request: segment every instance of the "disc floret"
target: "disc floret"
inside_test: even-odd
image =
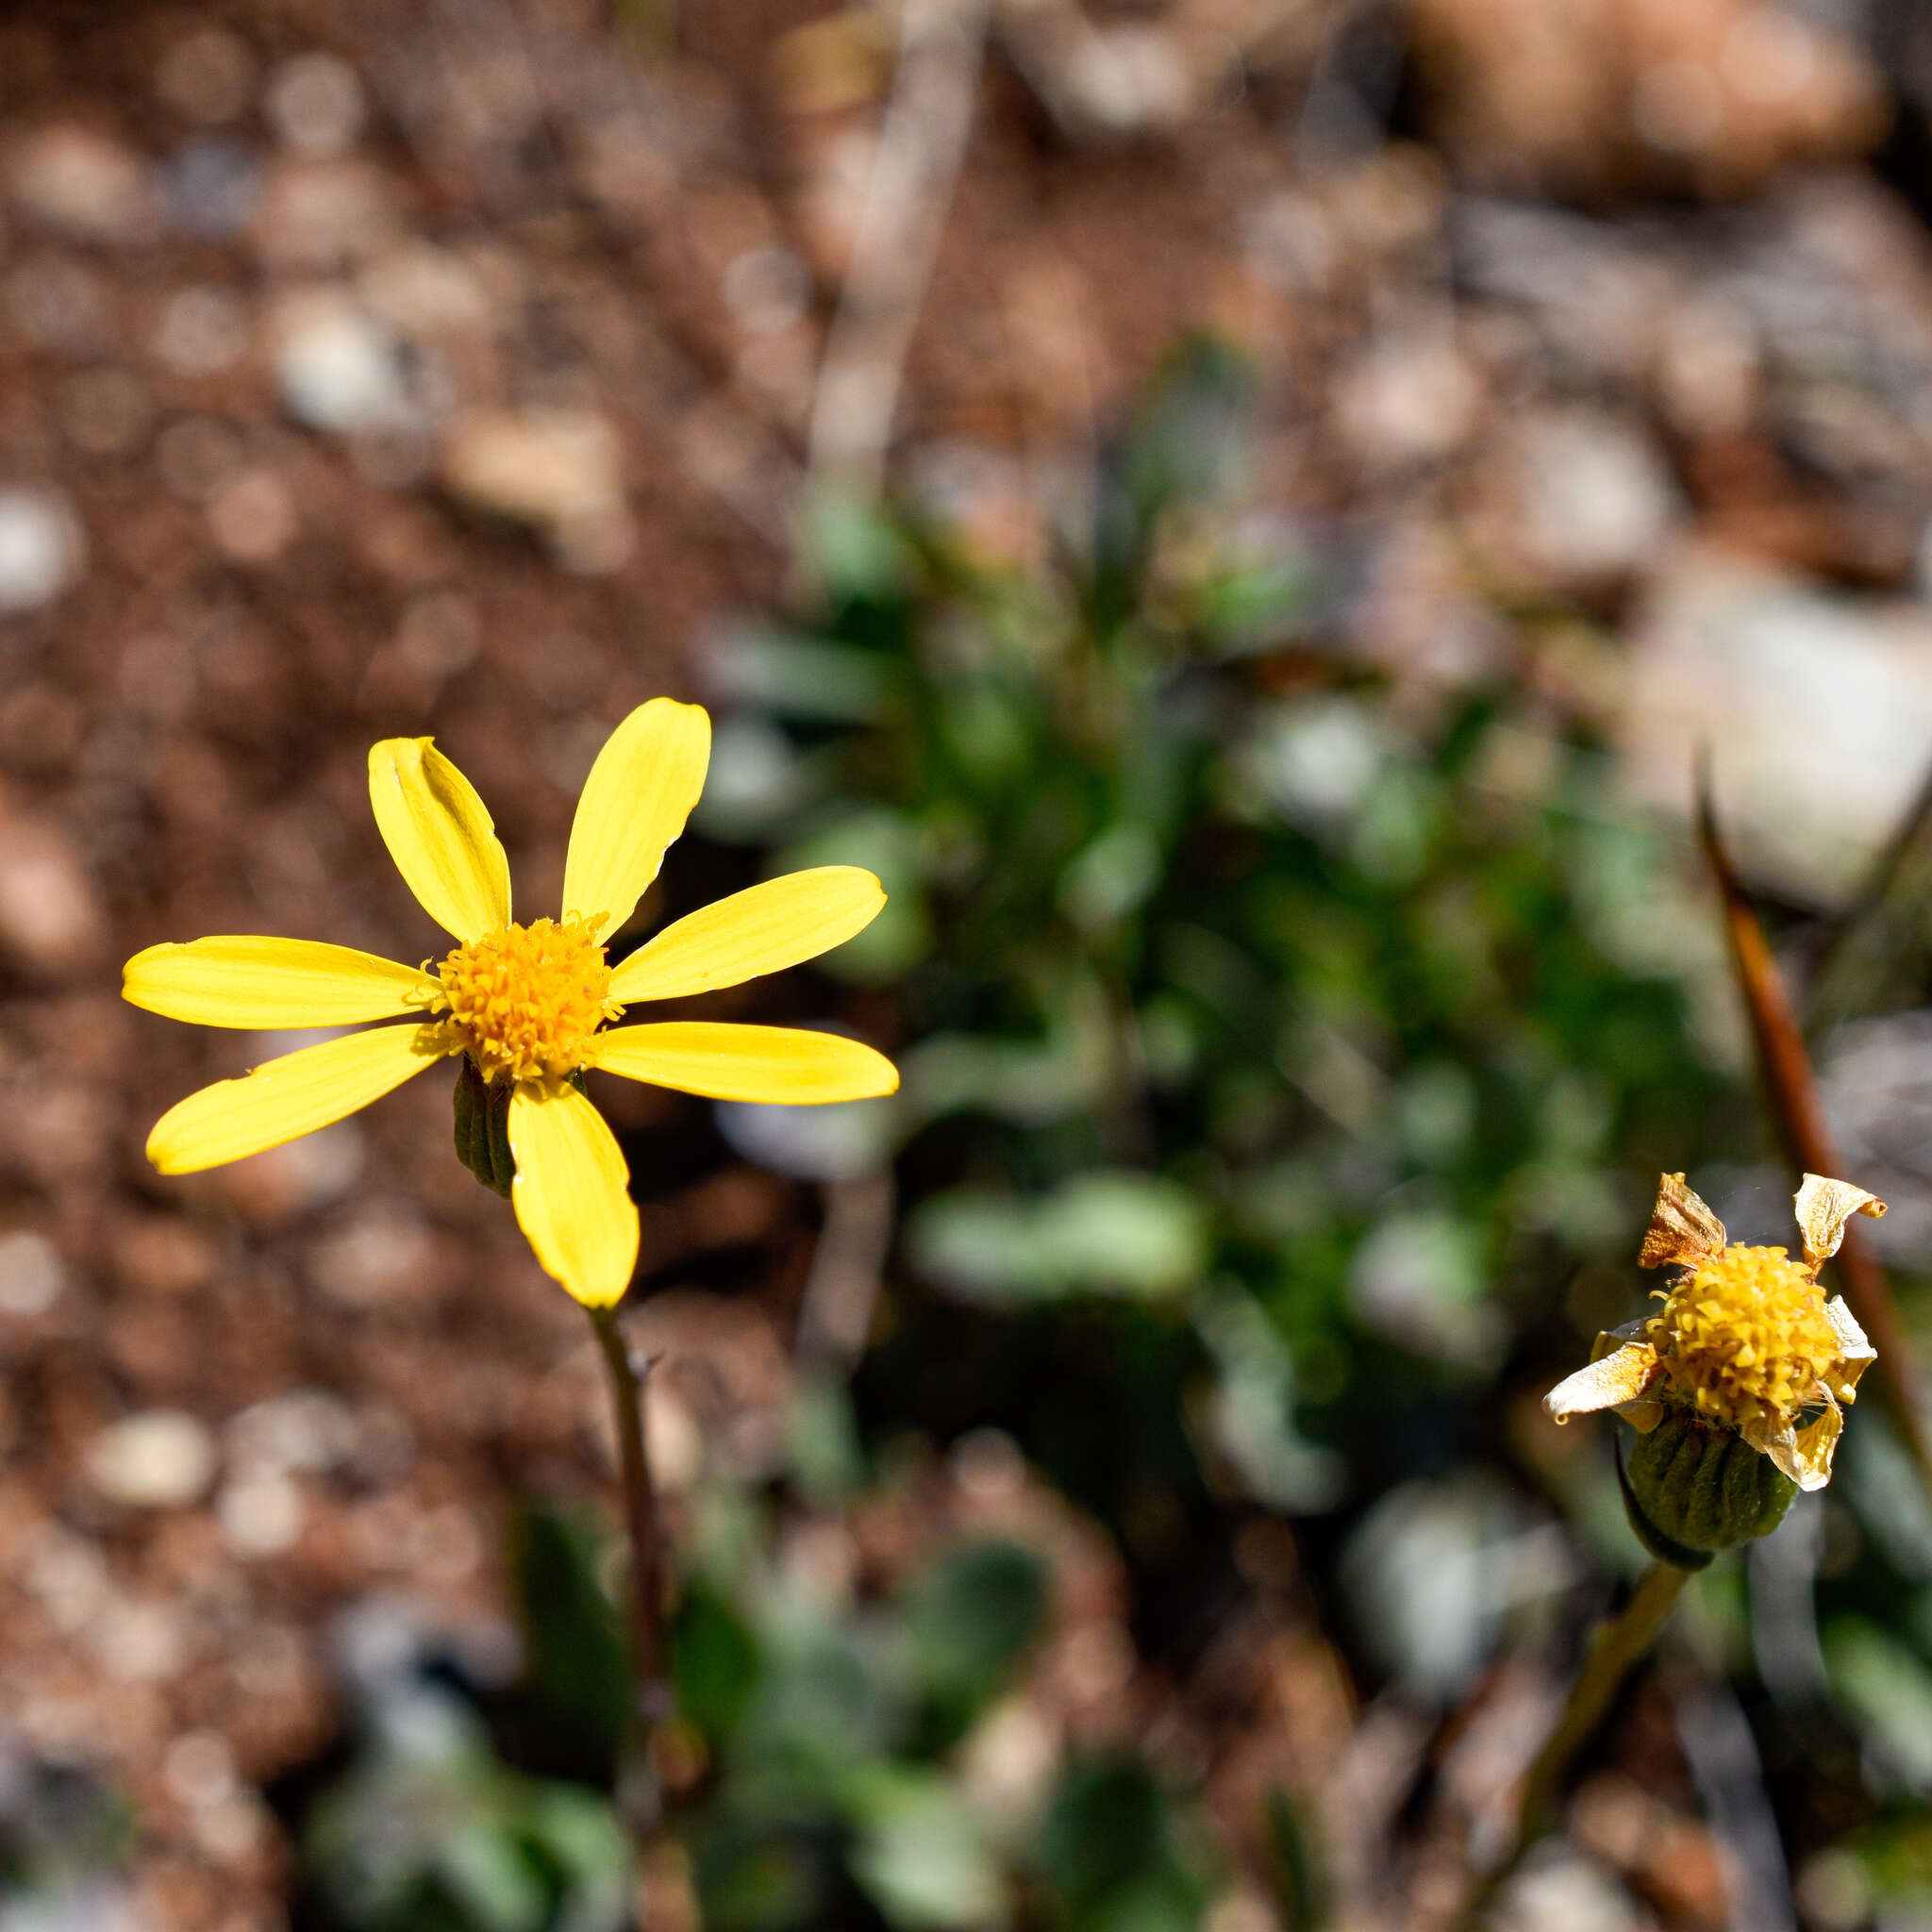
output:
[[[1707,1419],[1735,1429],[1749,1424],[1774,1427],[1818,1402],[1821,1386],[1847,1400],[1851,1393],[1839,1370],[1841,1340],[1828,1318],[1814,1267],[1791,1260],[1783,1247],[1732,1245],[1683,1276],[1672,1290],[1655,1291],[1666,1306],[1644,1324],[1645,1338],[1656,1350],[1670,1391]]]
[[[526,926],[513,923],[449,952],[437,970],[441,989],[432,996],[430,1012],[441,1018],[448,1053],[466,1053],[485,1077],[557,1083],[584,1064],[586,1044],[602,1024],[619,1018],[624,1007],[609,994],[613,974],[588,921],[572,913],[560,922],[541,917]]]

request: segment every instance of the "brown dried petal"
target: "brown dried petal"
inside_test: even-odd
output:
[[[1727,1236],[1722,1222],[1688,1185],[1683,1173],[1661,1174],[1657,1201],[1639,1256],[1640,1266],[1651,1268],[1678,1264],[1693,1267],[1724,1251]]]
[[[1807,1173],[1794,1200],[1806,1260],[1815,1267],[1835,1254],[1840,1244],[1846,1222],[1853,1213],[1862,1213],[1875,1219],[1884,1217],[1888,1204],[1852,1184]]]

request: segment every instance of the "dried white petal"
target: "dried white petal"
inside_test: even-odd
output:
[[[1642,1399],[1657,1369],[1657,1353],[1648,1343],[1629,1342],[1567,1377],[1544,1397],[1543,1407],[1557,1424],[1566,1423],[1573,1414],[1598,1411]]]
[[[1815,1267],[1835,1255],[1840,1244],[1846,1221],[1856,1212],[1881,1219],[1888,1210],[1886,1204],[1872,1194],[1846,1182],[1807,1173],[1795,1196],[1795,1208],[1806,1261]]]
[[[1857,1382],[1867,1366],[1876,1358],[1876,1354],[1842,1297],[1833,1297],[1826,1303],[1824,1312],[1838,1337],[1841,1375],[1832,1391],[1840,1401],[1851,1401]]]
[[[1782,1474],[1804,1488],[1821,1488],[1822,1482],[1807,1482],[1807,1465],[1800,1456],[1798,1434],[1790,1421],[1774,1421],[1754,1415],[1739,1424],[1738,1432],[1748,1446],[1770,1458]]]
[[[1827,1407],[1820,1416],[1797,1434],[1795,1448],[1798,1470],[1795,1476],[1801,1490],[1808,1491],[1824,1488],[1830,1480],[1835,1448],[1842,1427],[1842,1410],[1826,1391]]]

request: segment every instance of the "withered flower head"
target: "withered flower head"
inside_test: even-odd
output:
[[[1794,1200],[1804,1259],[1792,1260],[1784,1248],[1730,1244],[1716,1216],[1678,1174],[1662,1175],[1657,1202],[1640,1254],[1641,1266],[1680,1270],[1672,1287],[1653,1293],[1665,1304],[1659,1312],[1599,1336],[1591,1365],[1565,1379],[1545,1397],[1544,1407],[1560,1424],[1575,1413],[1613,1408],[1647,1435],[1674,1409],[1709,1427],[1732,1431],[1805,1491],[1827,1484],[1843,1412],[1874,1352],[1841,1298],[1825,1299],[1817,1282],[1818,1270],[1838,1249],[1852,1213],[1881,1217],[1887,1204],[1845,1182],[1807,1174]]]

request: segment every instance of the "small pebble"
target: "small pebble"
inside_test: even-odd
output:
[[[225,1430],[231,1461],[258,1470],[324,1472],[350,1461],[357,1448],[358,1424],[355,1413],[341,1398],[321,1389],[301,1389],[263,1399],[232,1418]]]
[[[172,295],[164,305],[152,344],[154,357],[172,373],[190,377],[218,375],[232,367],[246,353],[252,336],[248,306],[239,294],[212,285],[193,285]]]
[[[299,521],[294,502],[285,483],[275,471],[258,469],[245,472],[225,485],[210,501],[206,515],[216,546],[229,561],[251,564],[268,563],[277,558],[298,532]]]
[[[77,579],[83,567],[84,546],[79,523],[65,493],[52,487],[34,485],[0,490],[0,617],[37,609],[54,601]]]
[[[44,1235],[29,1230],[16,1230],[0,1236],[0,1312],[26,1318],[44,1312],[58,1297],[65,1284],[65,1267],[58,1250]]]
[[[330,305],[295,325],[284,338],[276,360],[276,373],[285,407],[296,420],[312,428],[340,432],[379,428],[404,415],[407,400],[394,345],[388,333],[361,311],[344,305]]]
[[[186,1807],[198,1808],[221,1802],[232,1794],[238,1783],[233,1755],[225,1739],[217,1731],[203,1729],[184,1733],[168,1746],[161,1764],[162,1780],[170,1795]]]
[[[225,1542],[237,1555],[248,1557],[268,1557],[287,1552],[300,1537],[306,1514],[301,1490],[285,1473],[270,1467],[244,1472],[224,1486],[215,1502],[216,1516]]]
[[[375,256],[393,243],[398,234],[395,181],[378,168],[358,158],[299,160],[281,158],[270,168],[257,208],[252,236],[270,270],[286,275],[326,274]]]
[[[88,1474],[98,1491],[110,1501],[133,1507],[168,1508],[187,1505],[204,1492],[213,1474],[215,1458],[211,1434],[194,1416],[176,1410],[158,1409],[133,1414],[110,1425],[96,1439],[87,1457]]]
[[[162,174],[162,188],[170,222],[178,231],[200,240],[224,241],[242,232],[252,218],[260,185],[261,168],[247,145],[230,137],[213,137],[189,142],[167,163]]]
[[[0,821],[0,958],[38,977],[57,980],[93,961],[104,948],[108,925],[106,909],[83,858],[63,831],[50,822],[16,817]]]
[[[147,239],[154,232],[154,197],[146,163],[135,152],[103,133],[73,124],[59,124],[30,136],[17,150],[10,173],[12,198],[23,215],[40,228],[63,239],[95,245],[125,245]]]
[[[312,157],[337,156],[355,144],[366,118],[366,102],[360,79],[349,63],[328,53],[317,51],[291,58],[277,68],[270,83],[265,105],[270,121],[284,142],[298,153]]]
[[[472,511],[522,524],[545,537],[567,567],[591,574],[617,569],[628,555],[632,535],[624,489],[622,446],[608,420],[599,412],[573,408],[525,410],[491,409],[473,411],[453,425],[442,450],[442,478],[451,495]]]

